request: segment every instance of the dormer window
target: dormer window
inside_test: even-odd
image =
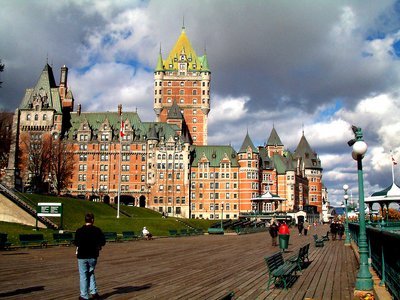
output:
[[[103,128],[105,130],[109,129],[108,128],[107,125],[104,125]]]

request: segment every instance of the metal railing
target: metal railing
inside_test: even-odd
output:
[[[370,261],[372,266],[380,278],[381,280],[380,285],[385,285],[395,299],[400,299],[400,261],[398,253],[400,246],[400,227],[396,227],[399,222],[386,222],[391,224],[379,227],[367,226],[367,235]],[[349,223],[349,229],[351,234],[351,238],[358,244],[359,225],[356,223]]]
[[[58,229],[58,225],[53,222],[49,219],[44,217],[38,216],[37,215],[35,208],[35,204],[30,205],[24,201],[20,199],[20,197],[16,195],[13,191],[4,185],[0,183],[0,193],[1,193],[10,200],[25,211],[26,212],[36,218],[48,227],[54,229]]]

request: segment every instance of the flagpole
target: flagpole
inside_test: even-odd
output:
[[[398,163],[394,160],[392,150],[390,151],[391,155],[391,160],[392,176],[392,182],[394,185],[394,165]]]
[[[119,139],[120,143],[119,148],[119,155],[118,174],[118,187],[117,206],[117,218],[120,218],[120,202],[121,184],[121,167],[122,143],[122,135],[123,127],[122,129],[123,124],[122,119],[122,115],[121,113],[120,123],[121,129],[120,127]]]

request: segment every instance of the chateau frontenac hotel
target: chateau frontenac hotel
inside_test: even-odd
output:
[[[52,68],[46,64],[35,87],[27,89],[20,105],[15,112],[13,122],[13,138],[6,175],[3,182],[10,186],[25,187],[29,185],[30,173],[19,170],[21,137],[28,136],[30,140],[40,140],[45,134],[73,146],[73,170],[68,187],[62,193],[90,200],[116,203],[119,195],[120,203],[149,208],[171,216],[190,218],[235,219],[248,212],[294,212],[309,208],[320,214],[328,193],[323,185],[321,161],[311,147],[303,133],[294,152],[286,150],[274,126],[266,137],[265,145],[256,147],[247,133],[238,152],[229,145],[208,145],[208,117],[211,107],[211,74],[206,54],[198,56],[192,47],[184,28],[168,56],[164,58],[160,52],[154,74],[154,95],[153,104],[155,115],[155,122],[142,121],[137,112],[126,112],[121,105],[115,106],[115,112],[85,112],[79,104],[75,108],[73,93],[68,87],[68,67],[62,66],[59,85],[56,84]],[[48,174],[48,181],[53,180],[52,174]]]

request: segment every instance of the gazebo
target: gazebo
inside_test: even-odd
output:
[[[257,197],[251,199],[253,209],[258,212],[282,212],[282,202],[287,200],[284,198],[282,198],[267,191],[267,192]]]
[[[383,190],[374,193],[369,197],[365,199],[365,204],[368,204],[369,210],[372,211],[372,207],[374,203],[378,203],[382,209],[382,210],[386,207],[388,211],[390,203],[395,203],[399,204],[400,202],[400,187],[396,185],[397,184],[393,182],[391,185]]]

